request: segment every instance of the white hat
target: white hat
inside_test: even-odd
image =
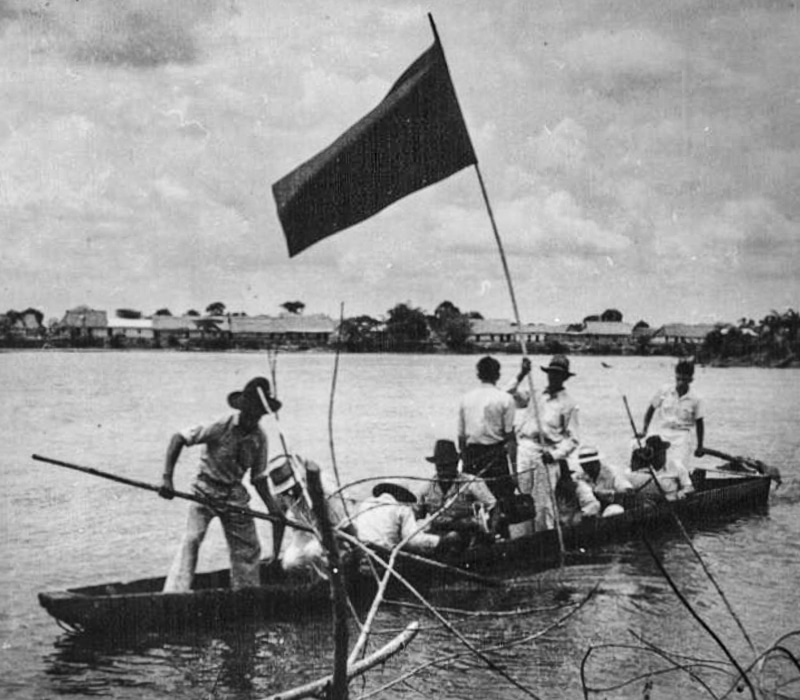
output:
[[[617,515],[624,513],[624,507],[618,504],[611,504],[606,507],[602,514],[602,517],[609,517]]]
[[[589,446],[584,446],[579,449],[578,456],[578,462],[581,466],[587,464],[594,462],[600,462],[601,458],[597,448]]]
[[[272,489],[274,495],[280,495],[290,490],[301,483],[297,478],[302,478],[302,474],[297,474],[293,465],[298,462],[297,456],[281,454],[271,459],[268,472],[268,476]]]

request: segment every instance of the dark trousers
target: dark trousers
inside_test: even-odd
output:
[[[464,473],[480,476],[485,480],[487,485],[497,500],[502,513],[507,513],[513,500],[516,488],[514,481],[510,473],[507,453],[503,443],[490,445],[468,444],[462,455]]]

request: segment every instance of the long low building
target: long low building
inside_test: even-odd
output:
[[[282,346],[308,346],[320,347],[330,344],[336,330],[336,325],[332,319],[324,315],[295,315],[287,314],[276,317],[266,316],[174,316],[158,315],[148,318],[108,317],[106,312],[83,307],[67,311],[59,326],[60,333],[71,338],[85,338],[108,343],[131,341],[138,343],[157,343],[162,346],[182,346],[194,341],[212,340],[228,342],[234,346],[250,344]]]

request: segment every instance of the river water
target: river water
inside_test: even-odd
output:
[[[22,699],[61,697],[130,699],[259,698],[327,673],[332,652],[329,620],[243,626],[210,634],[120,646],[65,634],[37,603],[38,591],[160,575],[167,569],[184,528],[186,503],[159,499],[155,494],[31,460],[34,453],[157,483],[168,439],[176,429],[226,413],[225,397],[255,374],[270,374],[267,355],[136,352],[23,352],[0,354],[4,448],[0,454],[2,513],[0,536],[0,697]],[[528,697],[514,682],[543,698],[582,697],[581,664],[587,686],[608,689],[588,697],[643,698],[646,681],[634,677],[666,666],[662,652],[717,664],[716,689],[732,666],[720,648],[683,607],[641,543],[612,546],[595,556],[572,560],[564,569],[540,573],[520,572],[503,590],[460,589],[438,604],[483,615],[446,614],[476,647],[504,646],[490,657],[513,682],[472,656],[447,657],[464,651],[464,646],[420,609],[392,604],[380,615],[374,645],[387,640],[416,618],[424,630],[406,651],[351,686],[352,697],[376,690],[399,675],[437,661],[379,697],[494,698]],[[800,630],[800,484],[800,370],[698,368],[694,387],[706,400],[707,447],[753,456],[782,469],[785,484],[771,495],[769,514],[748,515],[712,530],[692,533],[692,539],[757,650],[767,650],[783,635]],[[455,438],[457,398],[475,384],[475,356],[343,355],[336,378],[331,426],[336,461],[343,481],[391,475],[431,476],[426,460],[436,438]],[[597,445],[611,460],[624,461],[630,446],[630,428],[622,397],[626,395],[638,422],[654,389],[672,379],[672,358],[575,357],[569,389],[580,405],[582,440]],[[292,449],[330,466],[329,410],[335,357],[330,354],[284,354],[277,357],[277,388],[284,405],[279,424],[269,417],[262,421],[274,452],[280,429]],[[680,537],[665,534],[654,546],[682,593],[738,660],[745,664],[754,657],[748,643],[688,546]],[[713,697],[684,672],[655,675],[650,697]],[[227,566],[224,538],[215,523],[201,552],[200,570]],[[763,669],[765,687],[783,683],[784,697],[800,697],[788,664],[771,660]],[[187,450],[177,467],[176,488],[188,491],[197,455]],[[519,359],[503,356],[503,382],[512,378]],[[796,655],[800,652],[797,636],[784,642]],[[270,526],[259,521],[259,533],[267,542]]]

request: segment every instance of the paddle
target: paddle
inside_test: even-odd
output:
[[[315,532],[312,527],[296,521],[244,507],[210,500],[189,493],[172,490],[174,497],[199,503],[218,511],[224,511],[246,515],[259,519],[270,521],[274,524],[285,524],[309,532]],[[33,454],[32,459],[45,463],[63,467],[138,488],[158,493],[160,486],[124,477],[97,469]],[[448,572],[466,579],[475,581],[494,586],[502,585],[502,581],[477,574],[405,551],[401,551],[399,556],[411,559],[423,565]],[[357,540],[339,531],[338,536],[355,545],[362,544]]]
[[[776,482],[776,487],[782,483],[781,475],[777,468],[767,465],[760,461],[740,456],[734,456],[715,449],[707,448],[703,448],[704,453],[727,461],[732,464],[739,465],[742,470],[760,474],[768,477]]]

